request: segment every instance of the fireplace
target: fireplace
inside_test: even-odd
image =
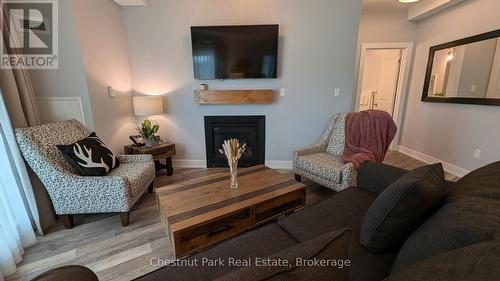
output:
[[[205,124],[206,154],[208,168],[213,167],[228,167],[226,158],[219,151],[224,141],[231,138],[235,138],[239,139],[241,144],[246,143],[248,148],[239,161],[239,167],[247,167],[265,163],[265,116],[205,116],[204,120]]]

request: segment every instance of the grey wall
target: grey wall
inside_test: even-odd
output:
[[[59,2],[59,70],[30,70],[30,74],[36,95],[46,97],[77,97],[81,98],[87,126],[90,130],[94,130],[113,151],[119,153],[123,151],[123,144],[129,143],[128,136],[136,133],[136,121],[133,115],[132,104],[132,88],[128,58],[127,45],[122,18],[121,8],[111,0],[73,0]],[[107,87],[112,86],[116,91],[116,98],[108,97]]]
[[[76,0],[75,5],[75,15],[89,95],[92,107],[96,132],[113,151],[118,153],[123,151],[123,145],[129,143],[128,136],[136,134],[136,121],[133,115],[132,98],[131,99],[132,89],[128,56],[127,45],[120,6],[111,0]],[[116,96],[111,98],[108,94],[108,85],[114,88]]]
[[[500,130],[498,130],[498,120],[500,120],[500,107],[452,104],[424,103],[420,101],[422,92],[429,49],[431,46],[447,42],[500,28],[500,17],[494,11],[500,10],[500,1],[473,0],[464,2],[419,23],[418,28],[416,49],[404,122],[401,141],[400,145],[469,170],[500,159]],[[482,150],[481,159],[477,160],[472,157],[475,147]]]
[[[239,1],[225,0],[150,0],[147,7],[130,7],[122,9],[128,41],[133,89],[140,94],[166,94],[167,113],[158,119],[161,137],[177,142],[178,159],[201,160],[205,159],[203,115],[242,115],[263,114],[267,116],[267,140],[266,155],[268,160],[289,161],[295,148],[313,143],[319,138],[333,113],[349,111],[352,99],[355,50],[362,1],[328,0],[243,0]],[[193,103],[193,90],[197,89],[202,81],[193,80],[193,76],[189,27],[193,25],[260,24],[275,23],[280,24],[280,46],[279,79],[269,80],[248,80],[208,81],[209,87],[213,89],[233,89],[286,88],[286,97],[276,98],[276,102],[270,105],[220,106],[200,106]],[[333,92],[336,87],[341,89],[341,97],[334,97]]]
[[[90,129],[94,129],[94,124],[92,110],[85,75],[81,50],[75,20],[74,5],[74,1],[58,1],[59,27],[59,68],[55,70],[29,70],[30,75],[36,95],[46,97],[77,97],[81,98],[85,117],[85,122]]]
[[[412,42],[415,40],[417,29],[417,24],[414,22],[409,22],[407,19],[408,14],[407,9],[401,8],[394,8],[386,7],[380,3],[376,3],[376,5],[364,5],[360,21],[359,38],[359,43],[401,42]]]

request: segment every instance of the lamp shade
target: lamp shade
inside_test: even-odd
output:
[[[163,104],[161,96],[138,96],[134,97],[133,96],[134,116],[147,116],[158,115],[163,114]]]

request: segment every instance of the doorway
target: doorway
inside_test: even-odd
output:
[[[404,105],[406,94],[411,62],[413,51],[413,43],[366,43],[362,45],[359,68],[356,100],[354,110],[359,111],[373,109],[382,110],[388,112],[393,118],[398,128],[401,128],[404,111]],[[396,145],[399,144],[399,132],[395,137],[391,146],[391,150],[396,149]]]

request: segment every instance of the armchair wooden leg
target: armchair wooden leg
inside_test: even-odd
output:
[[[301,175],[295,174],[295,180],[299,182],[301,182]]]
[[[130,210],[129,212],[125,212],[120,214],[121,222],[122,226],[128,226],[129,224]]]
[[[66,229],[70,229],[74,227],[73,216],[74,215],[60,215],[60,219],[61,219],[63,224]]]
[[[154,181],[149,185],[148,189],[148,193],[150,193],[150,194],[154,192]]]

